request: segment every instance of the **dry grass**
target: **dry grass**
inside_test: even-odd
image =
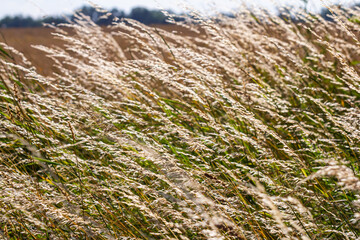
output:
[[[54,69],[52,68],[53,62],[51,61],[44,61],[46,58],[46,54],[30,46],[39,45],[49,46],[49,47],[54,45],[61,46],[62,42],[58,41],[51,36],[52,29],[46,28],[14,28],[12,29],[0,29],[0,42],[3,42],[15,48],[19,51],[23,53],[32,63],[37,69],[40,74],[48,75],[52,73]]]
[[[43,27],[45,28],[0,28],[0,41],[16,49],[24,55],[36,68],[38,73],[47,76],[52,75],[56,68],[53,67],[54,63],[52,60],[46,59],[46,53],[39,50],[33,47],[33,45],[40,45],[48,47],[63,47],[64,42],[57,39],[52,36],[53,29]],[[164,30],[170,32],[174,32],[180,35],[193,36],[197,35],[197,34],[183,27],[174,25],[152,25],[152,27]],[[122,48],[126,48],[130,45],[125,41],[118,37],[113,37]],[[109,31],[107,27],[102,29],[106,32]],[[68,29],[70,35],[74,33],[70,30],[72,29]]]
[[[326,22],[314,16],[302,15],[302,23],[294,24],[270,15],[243,12],[235,18],[223,18],[217,22],[200,18],[197,25],[184,25],[193,34],[180,34],[142,25],[130,20],[104,30],[80,16],[77,22],[66,26],[70,33],[61,28],[53,30],[62,47],[39,47],[55,64],[51,76],[40,75],[19,52],[2,44],[0,99],[0,236],[6,239],[357,239],[359,235],[359,153],[360,81],[357,60],[359,46],[358,35],[359,25],[344,12],[339,12],[335,23]]]

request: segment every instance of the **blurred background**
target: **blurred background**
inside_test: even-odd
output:
[[[167,0],[95,0],[90,1],[82,0],[0,0],[1,5],[0,12],[0,42],[4,42],[23,53],[36,67],[38,72],[46,75],[53,71],[53,61],[44,61],[44,53],[32,47],[33,45],[54,46],[62,46],[62,42],[52,36],[52,29],[48,28],[42,28],[44,23],[53,24],[66,23],[68,19],[74,18],[74,12],[79,10],[86,15],[91,17],[92,20],[99,25],[104,26],[111,24],[115,18],[131,18],[148,25],[151,25],[171,31],[175,31],[181,34],[188,34],[184,29],[180,29],[176,26],[167,24],[169,19],[159,10],[163,9],[179,15],[188,13],[193,10],[195,10],[206,16],[211,16],[217,13],[223,13],[231,16],[232,12],[242,8],[247,7],[255,11],[261,7],[274,14],[280,14],[278,9],[285,6],[291,9],[304,9],[309,12],[320,13],[325,19],[329,12],[326,8],[326,5],[337,4],[352,7],[356,6],[360,1],[353,0],[254,0],[245,2],[241,0]],[[100,13],[95,9],[99,7],[112,13],[109,18],[105,19],[102,17],[107,13]],[[182,20],[180,16],[178,20]]]
[[[250,1],[228,0],[214,0],[210,1],[198,0],[193,0],[189,1],[185,0],[134,0],[130,1],[126,0],[94,0],[90,1],[82,0],[13,0],[0,0],[1,5],[0,12],[0,18],[10,15],[11,16],[17,15],[30,16],[34,18],[47,18],[45,17],[66,14],[70,14],[76,9],[78,9],[85,5],[93,3],[107,9],[111,9],[115,8],[122,10],[126,13],[130,13],[131,9],[141,6],[150,9],[155,9],[159,8],[168,9],[178,13],[186,11],[188,7],[198,10],[206,14],[212,14],[217,11],[224,12],[229,12],[230,10],[240,8],[245,4],[251,7],[262,7],[274,12],[279,6],[283,5],[295,7],[305,7],[310,11],[320,11],[324,4],[332,4],[351,5],[360,2],[355,0],[275,0],[254,0]]]

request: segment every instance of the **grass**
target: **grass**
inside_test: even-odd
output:
[[[241,12],[234,18],[220,17],[216,20],[197,18],[197,23],[179,24],[194,34],[184,35],[143,25],[131,20],[115,23],[105,31],[79,14],[77,21],[54,28],[54,36],[63,43],[62,47],[37,46],[55,63],[51,76],[42,76],[21,53],[5,45],[1,44],[0,100],[0,236],[5,239],[357,239],[359,235],[359,105],[358,30],[357,11],[349,9],[345,11],[334,8],[335,22],[327,22],[317,16],[300,14],[298,23],[260,13]],[[115,38],[120,38],[129,45],[119,45]]]

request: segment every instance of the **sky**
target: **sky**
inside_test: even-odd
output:
[[[107,9],[115,7],[128,12],[134,7],[139,6],[143,6],[152,9],[162,8],[165,9],[171,9],[176,12],[185,12],[186,6],[196,9],[204,13],[210,13],[214,12],[214,9],[224,12],[241,7],[243,2],[245,2],[256,7],[260,6],[274,11],[276,5],[282,5],[303,6],[301,0],[252,0],[248,1],[240,0],[162,0],[91,0],[91,2]],[[74,10],[90,2],[87,0],[0,0],[0,18],[1,18],[7,15],[17,15],[21,14],[25,16],[30,16],[40,18],[52,15],[70,14]],[[354,0],[308,0],[308,9],[315,11],[319,11],[324,3],[327,4],[335,3],[340,4],[351,4],[360,1]]]

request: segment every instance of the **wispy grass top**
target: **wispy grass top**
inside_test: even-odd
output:
[[[81,13],[70,24],[62,24],[72,35],[60,27],[54,29],[54,37],[64,40],[64,48],[36,46],[56,62],[56,69],[50,77],[41,76],[20,53],[1,43],[0,97],[0,237],[8,239],[357,239],[359,235],[359,158],[360,96],[358,22],[358,10],[332,8],[335,17],[332,23],[318,16],[299,14],[297,23],[264,13],[242,12],[231,18],[205,19],[195,12],[189,21],[175,23],[195,33],[190,36],[146,26],[131,19],[114,22],[106,31]],[[118,39],[128,44],[118,45]]]

